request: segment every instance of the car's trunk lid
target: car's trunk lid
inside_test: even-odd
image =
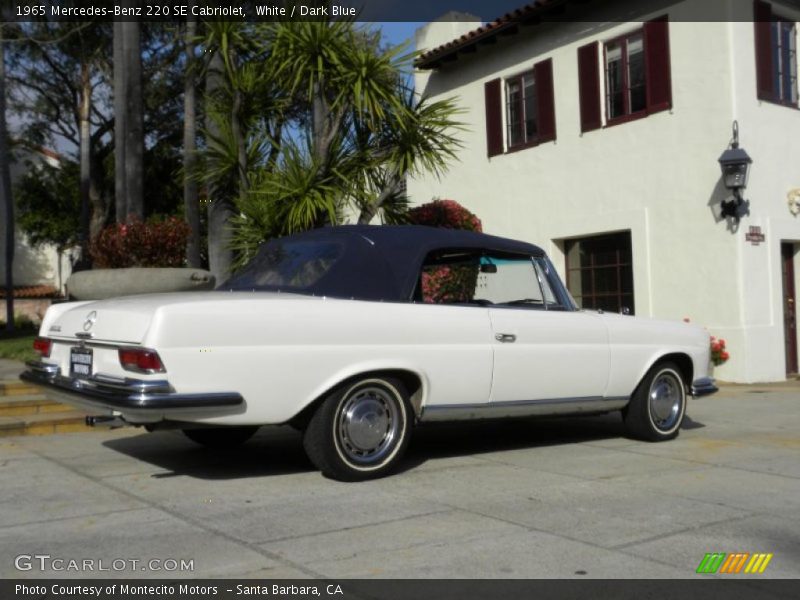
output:
[[[121,297],[93,302],[76,303],[75,308],[67,308],[53,319],[48,319],[42,334],[57,340],[90,340],[97,343],[130,344],[141,344],[157,317],[158,309],[169,307],[187,306],[207,302],[215,302],[223,298],[227,301],[249,298],[249,294],[234,294],[227,292],[188,292],[187,293],[153,294]],[[274,295],[270,293],[261,293],[261,297]],[[288,294],[281,294],[282,298],[288,298]]]

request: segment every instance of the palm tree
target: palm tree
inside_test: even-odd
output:
[[[184,36],[185,57],[184,118],[183,143],[183,179],[184,188],[183,193],[185,217],[191,230],[187,243],[186,253],[188,266],[196,268],[201,267],[200,241],[200,223],[198,185],[195,177],[197,158],[196,135],[197,128],[196,117],[196,77],[195,40],[197,33],[197,20],[190,16],[187,20]]]
[[[402,185],[407,175],[423,171],[442,173],[460,145],[454,133],[461,126],[455,120],[458,110],[452,98],[432,103],[415,95],[407,80],[414,56],[402,47],[382,48],[379,33],[342,21],[330,22],[286,22],[258,24],[258,35],[247,36],[248,47],[225,65],[223,83],[215,92],[220,102],[207,104],[207,144],[204,170],[210,184],[238,191],[233,196],[239,213],[232,216],[233,238],[231,248],[237,251],[237,266],[249,257],[260,242],[273,236],[340,222],[346,209],[355,209],[364,224],[379,215],[384,221],[402,221],[407,202]],[[216,47],[223,48],[220,35]]]

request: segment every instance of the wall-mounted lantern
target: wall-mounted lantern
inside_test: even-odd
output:
[[[722,202],[721,207],[721,217],[733,217],[737,221],[743,216],[749,214],[749,202],[742,197],[742,191],[746,188],[749,174],[749,167],[752,161],[748,154],[739,146],[738,133],[738,121],[733,121],[733,137],[729,148],[724,151],[718,160],[722,171],[724,186],[733,193],[733,197]]]

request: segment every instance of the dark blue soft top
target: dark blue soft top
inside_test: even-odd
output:
[[[263,245],[254,259],[239,273],[221,285],[219,289],[279,291],[364,300],[411,301],[424,258],[435,250],[480,250],[542,257],[545,253],[534,244],[474,232],[412,225],[385,226],[373,225],[347,225],[322,228],[271,240]]]

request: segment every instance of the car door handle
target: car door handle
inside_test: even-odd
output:
[[[512,334],[499,333],[495,335],[495,339],[500,342],[505,343],[510,343],[516,341],[516,335]]]

